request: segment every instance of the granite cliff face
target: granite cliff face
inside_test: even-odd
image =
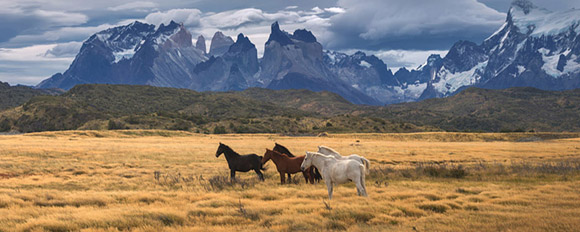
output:
[[[181,86],[192,80],[191,71],[192,67],[201,62],[207,60],[203,52],[193,46],[190,33],[181,25],[173,22],[167,25],[160,25],[156,31],[155,26],[138,22],[127,25],[108,29],[95,34],[85,41],[70,67],[63,73],[58,73],[38,84],[37,88],[56,88],[69,89],[78,84],[88,83],[133,84],[173,87]]]

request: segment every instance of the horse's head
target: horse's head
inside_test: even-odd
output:
[[[216,152],[215,156],[218,157],[223,153],[226,151],[227,147],[228,146],[224,144],[223,145],[220,141],[219,146]]]
[[[262,164],[264,164],[272,158],[273,151],[269,149],[266,148],[266,152],[265,152],[263,157],[261,161]]]
[[[273,149],[273,150],[278,151],[280,150],[282,146],[280,144],[276,143],[275,144],[275,145]]]
[[[304,159],[301,165],[301,170],[304,171],[310,167],[312,166],[312,160],[315,153],[308,152],[307,151]]]

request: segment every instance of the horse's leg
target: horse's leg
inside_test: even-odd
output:
[[[284,184],[285,182],[285,173],[280,172],[281,184]]]
[[[308,178],[309,180],[308,175],[308,170],[304,171],[302,173],[305,179],[305,181],[308,185]]]
[[[292,181],[291,174],[289,173],[287,173],[288,179],[288,183],[292,183]]]
[[[326,182],[327,187],[329,196],[330,201],[332,199],[333,187],[332,183],[330,180]]]
[[[254,169],[258,176],[261,181],[264,181],[264,177],[262,171],[261,173],[260,169]]]
[[[235,170],[231,169],[230,177],[232,178],[230,178],[231,182],[235,182]]]
[[[361,178],[361,184],[363,191],[363,196],[368,197],[367,191],[366,188],[365,180],[366,176],[365,177],[365,172],[363,172]]]
[[[314,170],[314,168],[312,167],[310,167],[309,174],[309,180],[311,184],[314,184],[315,175]]]
[[[317,168],[313,168],[314,177],[316,181],[316,182],[320,182],[320,181],[322,178],[322,176]]]

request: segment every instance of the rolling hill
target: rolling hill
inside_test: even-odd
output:
[[[311,134],[325,131],[336,132],[403,132],[435,130],[429,127],[418,127],[411,124],[370,117],[362,118],[352,114],[349,106],[357,107],[336,94],[325,92],[315,92],[304,90],[269,90],[254,88],[241,92],[197,92],[193,90],[146,86],[94,84],[76,85],[61,96],[37,96],[18,107],[6,110],[0,114],[4,131],[14,130],[22,132],[85,129],[162,129],[187,130],[203,133],[272,133]]]
[[[546,91],[528,87],[519,87],[502,90],[495,90],[475,88],[469,88],[452,97],[436,99],[430,99],[419,102],[391,105],[371,114],[380,117],[403,120],[420,125],[428,125],[451,131],[578,131],[580,127],[580,89],[561,91]]]
[[[563,91],[546,91],[528,87],[494,90],[475,88],[469,88],[451,97],[378,107],[352,104],[337,94],[327,91],[315,92],[307,90],[276,90],[257,88],[250,88],[243,91],[221,92],[197,92],[192,90],[147,86],[93,84],[83,84],[75,87],[60,96],[35,96],[27,95],[30,100],[20,106],[0,111],[0,130],[5,131],[13,130],[23,132],[82,129],[161,129],[184,130],[203,133],[268,133],[313,134],[323,132],[407,132],[444,130],[449,131],[487,132],[532,131],[578,131],[580,127],[580,89]]]

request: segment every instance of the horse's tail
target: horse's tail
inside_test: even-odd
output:
[[[365,167],[366,173],[369,174],[370,168],[370,161],[364,157],[360,156],[361,160]]]
[[[361,163],[360,168],[360,179],[361,183],[360,183],[362,187],[363,191],[363,196],[368,196],[368,194],[366,190],[366,186],[365,182],[366,176],[365,178],[365,173],[368,173],[368,169],[367,171],[364,164],[363,166]]]

